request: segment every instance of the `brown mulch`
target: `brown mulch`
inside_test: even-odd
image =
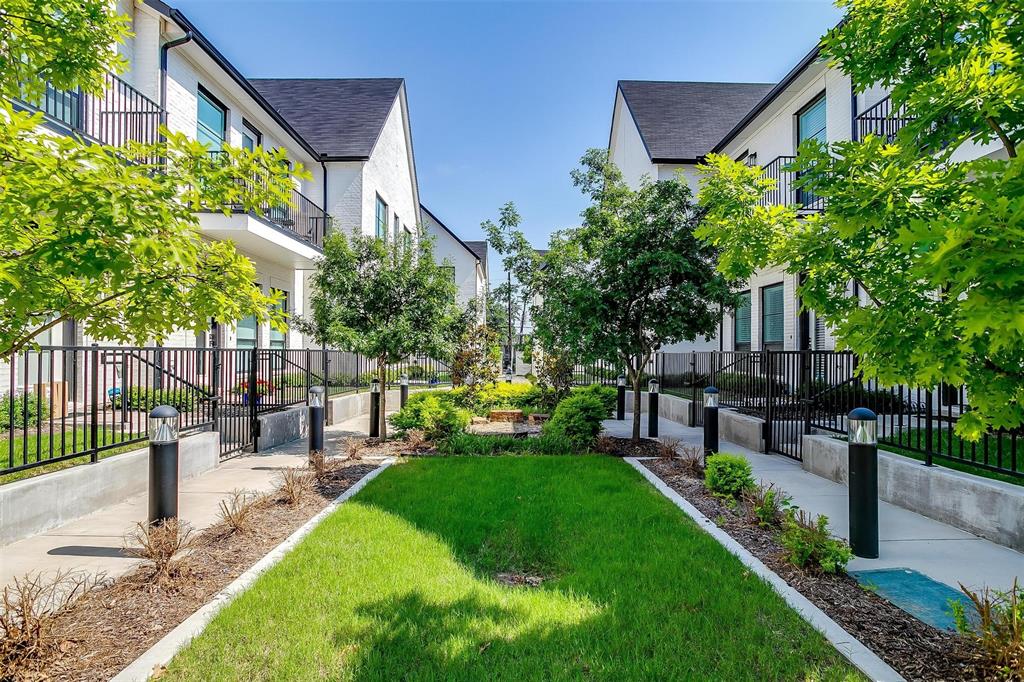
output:
[[[988,680],[975,659],[977,652],[972,645],[954,633],[938,629],[921,621],[879,596],[865,589],[853,578],[845,574],[833,575],[801,569],[782,559],[783,550],[770,531],[751,522],[735,507],[731,507],[709,493],[701,480],[688,475],[680,460],[659,459],[644,461],[644,465],[781,577],[908,680]]]
[[[633,443],[631,439],[612,436],[601,436],[598,441],[596,449],[602,453],[620,457],[661,457],[663,450],[660,441],[644,438],[637,443]]]
[[[63,645],[60,657],[47,663],[43,679],[86,681],[108,680],[143,653],[342,493],[378,465],[352,460],[336,464],[329,476],[306,492],[297,504],[291,505],[279,497],[270,497],[255,510],[250,529],[238,534],[221,522],[197,534],[194,548],[185,560],[180,576],[162,585],[152,584],[152,568],[144,564],[125,576],[85,594],[59,620],[56,626],[80,635]]]

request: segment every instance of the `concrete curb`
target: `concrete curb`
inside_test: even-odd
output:
[[[700,528],[712,536],[748,568],[771,586],[803,619],[824,636],[845,658],[871,680],[895,682],[905,679],[852,635],[786,582],[685,499],[644,466],[638,458],[623,458],[659,491],[695,521]]]
[[[222,590],[210,601],[177,626],[154,645],[112,678],[111,682],[146,682],[158,667],[168,664],[175,655],[203,631],[216,615],[235,598],[251,586],[259,576],[276,564],[321,522],[342,504],[361,490],[368,483],[396,461],[393,457],[383,461],[379,467],[367,474],[348,489]]]

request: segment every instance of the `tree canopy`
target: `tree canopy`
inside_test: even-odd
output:
[[[536,334],[544,347],[572,355],[578,362],[605,360],[626,368],[634,393],[633,439],[640,439],[640,394],[643,371],[655,352],[665,345],[712,335],[718,330],[722,309],[734,303],[729,281],[716,271],[717,249],[694,237],[700,218],[689,188],[681,178],[653,182],[646,178],[636,191],[624,184],[620,171],[607,159],[607,150],[589,150],[573,175],[574,182],[593,202],[583,211],[583,225],[556,233],[538,276],[542,303],[535,315]]]
[[[489,245],[502,256],[502,264],[507,276],[506,281],[494,290],[495,295],[502,296],[506,329],[498,332],[508,345],[512,365],[515,365],[515,347],[518,336],[523,333],[529,303],[534,291],[534,279],[538,257],[536,252],[519,228],[521,218],[513,202],[508,202],[500,208],[498,224],[486,219],[481,225],[488,238]]]
[[[387,366],[415,353],[425,353],[437,358],[450,358],[464,320],[463,312],[456,302],[457,288],[447,267],[435,263],[431,239],[421,236],[414,247],[373,237],[336,232],[326,238],[323,258],[318,261],[310,282],[310,313],[297,323],[319,343],[343,350],[359,353],[375,360],[382,388],[386,381]],[[386,438],[385,395],[382,391],[380,434]]]
[[[38,334],[66,319],[76,319],[92,338],[134,343],[159,342],[174,329],[207,329],[211,319],[227,324],[250,315],[282,323],[273,298],[254,288],[255,266],[228,242],[204,240],[200,234],[197,209],[229,211],[232,205],[248,210],[290,202],[293,177],[307,177],[301,166],[289,172],[284,151],[226,149],[212,158],[202,144],[163,130],[165,140],[151,144],[99,145],[75,136],[60,136],[41,129],[42,115],[22,111],[4,102],[0,116],[0,359],[31,345]],[[0,11],[0,92],[8,99],[35,101],[49,79],[58,88],[80,87],[87,92],[100,91],[106,71],[126,66],[115,47],[127,34],[127,18],[113,13],[107,0],[53,0],[42,5],[26,0],[9,0]]]
[[[780,266],[806,277],[798,292],[803,303],[833,328],[839,346],[858,352],[862,376],[882,383],[934,387],[940,383],[967,384],[970,408],[956,426],[961,434],[976,439],[988,428],[1014,428],[1024,423],[1024,164],[1016,152],[1024,132],[1024,8],[1017,2],[990,0],[852,0],[842,3],[847,19],[823,38],[823,54],[848,75],[859,93],[877,85],[891,87],[892,109],[902,128],[898,135],[832,143],[804,142],[793,167],[803,188],[827,200],[821,215],[802,216],[794,206],[759,206],[758,201],[771,183],[760,172],[721,156],[710,156],[703,172],[700,200],[709,212],[699,233],[722,249],[721,270],[730,277],[745,278],[758,268]],[[867,306],[849,294],[851,282],[867,294]]]

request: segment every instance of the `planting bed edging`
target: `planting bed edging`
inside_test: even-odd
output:
[[[683,511],[703,530],[708,533],[755,574],[770,585],[801,617],[820,633],[852,664],[871,680],[899,681],[905,679],[869,649],[770,569],[729,535],[641,463],[638,458],[628,457],[624,459],[661,493]]]
[[[0,486],[0,546],[41,533],[147,491],[149,450],[147,446],[142,448],[103,459],[96,463],[87,463],[17,481]],[[179,480],[187,480],[218,467],[220,463],[220,437],[217,432],[207,431],[181,438],[179,445]]]
[[[218,593],[206,604],[173,629],[159,641],[116,675],[110,682],[144,682],[152,676],[158,667],[166,666],[178,652],[199,635],[219,612],[253,584],[258,577],[276,564],[317,526],[343,503],[353,496],[378,475],[395,462],[395,457],[382,461],[379,467],[368,473],[295,531],[271,551]]]
[[[878,456],[879,499],[978,535],[1018,551],[1024,551],[1024,487],[976,476],[939,466],[927,467],[921,462],[879,449]],[[848,443],[828,436],[804,435],[802,468],[819,476],[846,485],[848,477]]]

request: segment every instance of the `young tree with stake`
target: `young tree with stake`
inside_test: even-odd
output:
[[[375,360],[381,388],[380,431],[382,441],[387,437],[386,408],[386,388],[388,366],[415,353],[427,353],[436,358],[450,357],[463,318],[456,300],[457,289],[448,269],[434,262],[431,240],[421,236],[416,245],[411,247],[379,238],[335,232],[326,239],[323,258],[319,260],[311,279],[310,314],[298,321],[299,327],[321,344],[364,355]]]

